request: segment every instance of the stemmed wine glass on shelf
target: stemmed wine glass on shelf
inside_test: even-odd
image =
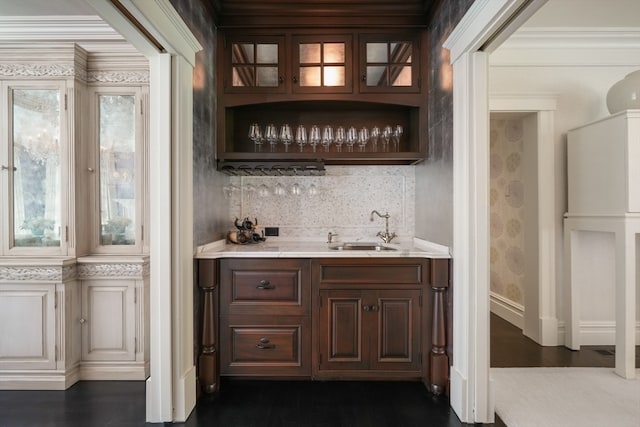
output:
[[[263,139],[262,132],[260,127],[257,123],[253,123],[250,125],[249,134],[249,138],[254,144],[257,152],[260,148],[263,141]]]
[[[295,140],[297,144],[298,144],[300,148],[300,152],[302,152],[304,146],[307,142],[307,133],[306,129],[303,125],[299,125],[296,130],[296,135]]]
[[[280,140],[285,146],[285,151],[288,151],[288,148],[290,144],[291,144],[293,139],[292,135],[291,128],[288,124],[284,124],[281,128],[279,138],[280,136]]]
[[[359,132],[358,135],[358,142],[361,153],[365,151],[366,144],[368,143],[370,137],[368,128],[364,127],[362,127]]]
[[[344,127],[340,126],[338,126],[335,131],[335,135],[334,140],[338,152],[342,152],[342,146],[345,142],[346,136]]]
[[[312,146],[314,153],[316,150],[316,145],[320,143],[321,141],[320,129],[317,125],[313,125],[310,130],[309,138],[309,142]]]
[[[357,142],[358,138],[358,134],[355,128],[356,127],[351,126],[348,130],[347,132],[346,141],[348,147],[348,151],[353,151],[353,145]]]
[[[328,125],[326,125],[323,130],[322,140],[322,144],[326,152],[328,152],[330,148],[331,143],[334,141],[334,131],[332,127]]]
[[[371,151],[376,152],[377,150],[377,144],[380,137],[380,129],[376,126],[374,126],[371,130],[370,135],[371,147]]]
[[[392,138],[392,139],[394,143],[393,149],[394,147],[394,151],[399,151],[399,145],[400,139],[403,133],[403,127],[400,125],[396,125],[393,131]]]
[[[382,132],[383,144],[383,151],[388,151],[389,143],[390,140],[393,134],[393,131],[390,125],[385,126],[385,127]]]
[[[269,142],[271,151],[274,151],[275,149],[276,144],[278,140],[278,137],[276,128],[274,124],[269,124],[265,129],[265,134],[264,136],[266,141]]]

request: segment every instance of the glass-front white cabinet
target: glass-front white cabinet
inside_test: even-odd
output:
[[[143,226],[148,215],[147,141],[148,137],[149,73],[147,59],[129,46],[93,46],[96,52],[88,52],[76,44],[55,42],[29,47],[0,43],[0,389],[26,388],[66,389],[78,380],[144,380],[149,374],[148,312],[149,286],[149,240]]]
[[[67,138],[65,100],[65,82],[48,82],[2,81],[2,105],[0,112],[4,122],[0,139],[0,180],[2,228],[2,255],[38,254],[45,255],[63,255],[67,253],[68,217],[67,197],[69,164],[67,160]]]
[[[144,200],[146,167],[143,111],[147,97],[144,89],[140,87],[112,87],[96,86],[89,89],[91,104],[90,112],[96,125],[93,130],[93,151],[90,168],[94,176],[94,187],[91,193],[96,207],[92,229],[93,253],[143,253],[145,204]]]

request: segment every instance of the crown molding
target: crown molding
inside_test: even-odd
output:
[[[546,66],[640,66],[640,27],[589,27],[538,27],[536,28],[522,28],[517,31],[497,49],[490,55],[490,63],[491,67]]]
[[[11,16],[0,16],[0,42],[9,41],[29,42],[34,41],[72,41],[76,42],[87,41],[124,41],[123,37],[98,16],[25,16],[21,17]]]

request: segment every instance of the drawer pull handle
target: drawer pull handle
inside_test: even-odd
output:
[[[267,280],[261,280],[257,286],[256,285],[256,289],[268,290],[275,289],[275,286],[270,284],[271,283]]]
[[[256,348],[261,349],[274,349],[275,347],[275,345],[273,344],[269,344],[270,340],[267,338],[265,337],[260,339],[260,344],[259,342],[256,346]]]

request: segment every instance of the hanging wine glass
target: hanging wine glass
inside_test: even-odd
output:
[[[371,147],[371,151],[376,152],[377,150],[377,144],[380,137],[380,129],[376,126],[374,126],[371,130],[370,135]]]
[[[346,141],[348,147],[348,151],[353,151],[353,145],[357,142],[358,138],[358,134],[355,128],[356,127],[351,126],[348,130],[347,132]]]
[[[292,134],[290,126],[288,124],[284,124],[281,128],[279,137],[281,142],[285,145],[285,151],[288,151],[288,146],[292,143],[293,137],[292,139]]]
[[[316,150],[316,145],[320,143],[321,141],[320,129],[317,125],[313,125],[311,128],[309,136],[309,142],[312,146],[314,153]]]
[[[322,144],[326,152],[327,151],[328,152],[330,148],[331,143],[334,141],[334,131],[332,127],[328,125],[324,127],[323,131],[322,140]]]
[[[301,153],[302,152],[304,146],[307,142],[307,133],[306,129],[303,125],[299,125],[296,130],[296,135],[295,139],[300,148]]]
[[[276,128],[274,124],[270,124],[266,127],[265,132],[265,136],[264,134],[265,139],[270,145],[271,151],[274,151],[275,149],[276,144],[278,140],[278,137]]]
[[[345,142],[346,137],[344,127],[340,126],[335,130],[335,134],[334,141],[338,152],[342,152],[342,146]]]
[[[368,143],[370,137],[368,128],[364,127],[362,127],[359,132],[358,135],[358,141],[359,147],[361,152],[365,151],[366,144]]]

